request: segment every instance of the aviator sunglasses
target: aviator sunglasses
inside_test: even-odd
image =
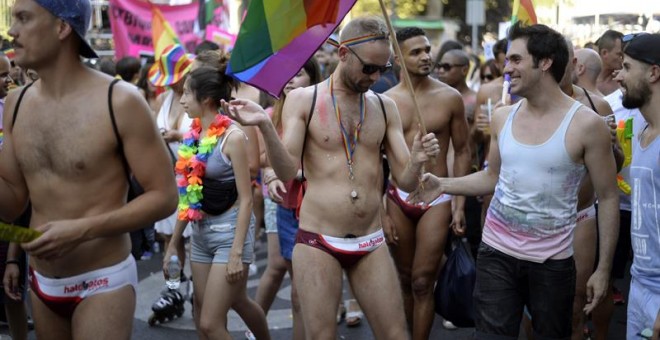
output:
[[[359,55],[349,47],[345,46],[353,55],[355,55],[360,62],[363,66],[362,71],[365,75],[371,75],[377,72],[379,72],[382,74],[386,72],[392,68],[392,64],[389,62],[385,65],[378,65],[365,63]]]

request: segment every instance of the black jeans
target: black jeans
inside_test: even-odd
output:
[[[482,242],[479,247],[477,262],[477,272],[474,298],[476,317],[476,335],[478,339],[517,339],[524,307],[527,306],[531,314],[535,339],[570,339],[572,323],[572,310],[575,287],[575,266],[573,258],[558,260],[547,260],[543,263],[536,263],[517,259],[498,251]]]

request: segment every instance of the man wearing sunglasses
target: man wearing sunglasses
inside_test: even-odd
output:
[[[464,233],[465,220],[463,210],[465,201],[464,197],[455,197],[454,210],[452,214],[452,196],[446,195],[434,201],[428,208],[406,202],[409,192],[401,187],[396,179],[390,182],[387,192],[387,214],[393,225],[387,234],[392,254],[398,270],[403,292],[405,309],[410,328],[413,333],[413,339],[428,339],[434,318],[434,299],[433,292],[450,227],[460,236]],[[396,37],[403,55],[403,60],[395,59],[398,64],[405,64],[413,85],[424,124],[429,132],[435,133],[440,142],[440,152],[434,160],[426,163],[426,170],[442,177],[448,176],[447,157],[450,140],[455,150],[454,174],[461,176],[468,174],[470,156],[467,144],[468,130],[461,96],[455,89],[431,77],[433,67],[430,42],[421,28],[412,27],[399,30]],[[419,128],[413,100],[405,83],[401,82],[384,94],[393,99],[399,109],[404,134],[408,148],[413,148],[414,138]],[[460,66],[439,64],[460,72]]]
[[[341,32],[338,50],[339,64],[328,80],[318,85],[294,90],[288,94],[283,110],[283,137],[281,142],[268,116],[257,104],[243,99],[224,104],[224,110],[243,125],[257,125],[261,130],[271,164],[279,179],[286,181],[296,176],[300,162],[308,185],[300,211],[300,224],[293,253],[294,281],[298,291],[307,339],[336,339],[336,312],[341,297],[342,271],[345,270],[356,298],[378,339],[408,339],[399,282],[387,247],[382,246],[385,240],[382,228],[382,197],[383,177],[381,149],[385,151],[394,177],[402,189],[413,192],[417,187],[424,163],[439,153],[438,141],[432,133],[414,138],[412,153],[406,146],[397,107],[391,99],[368,90],[390,66],[391,49],[384,21],[376,18],[359,18],[349,22]]]
[[[620,83],[623,94],[622,103],[625,108],[633,109],[638,108],[646,122],[635,131],[633,139],[632,161],[630,167],[630,176],[632,184],[632,216],[631,235],[634,258],[631,270],[632,278],[628,300],[627,325],[627,339],[636,338],[647,329],[653,330],[651,339],[660,340],[660,219],[660,162],[660,87],[660,34],[638,34],[624,37],[624,51],[623,68],[614,79]]]

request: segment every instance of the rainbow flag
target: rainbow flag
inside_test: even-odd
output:
[[[537,24],[538,22],[533,5],[532,0],[514,0],[512,13],[511,22],[513,24],[518,21],[520,21],[529,25]]]
[[[177,35],[163,15],[159,8],[153,4],[151,5],[152,13],[152,35],[155,57],[156,60],[160,59],[164,51],[168,46],[175,45],[181,45],[181,42]]]
[[[148,78],[151,83],[157,86],[165,86],[173,84],[181,80],[185,74],[189,71],[192,64],[192,60],[186,52],[177,35],[163,15],[159,8],[152,4],[152,32],[155,62],[148,72]]]
[[[299,71],[302,66],[326,40],[353,6],[357,0],[251,0],[247,13],[239,32],[230,60],[227,74],[261,89],[278,98],[284,85]]]

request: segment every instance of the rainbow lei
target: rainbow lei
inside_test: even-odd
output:
[[[208,129],[205,137],[200,139],[202,130],[200,118],[195,118],[192,123],[190,131],[185,134],[181,145],[178,151],[179,158],[175,166],[175,171],[178,176],[177,183],[179,193],[178,216],[178,220],[189,221],[196,221],[202,219],[201,202],[203,197],[202,192],[203,184],[202,179],[205,173],[207,161],[213,152],[218,142],[220,136],[224,133],[231,123],[231,119],[221,114],[217,114],[213,122]]]

